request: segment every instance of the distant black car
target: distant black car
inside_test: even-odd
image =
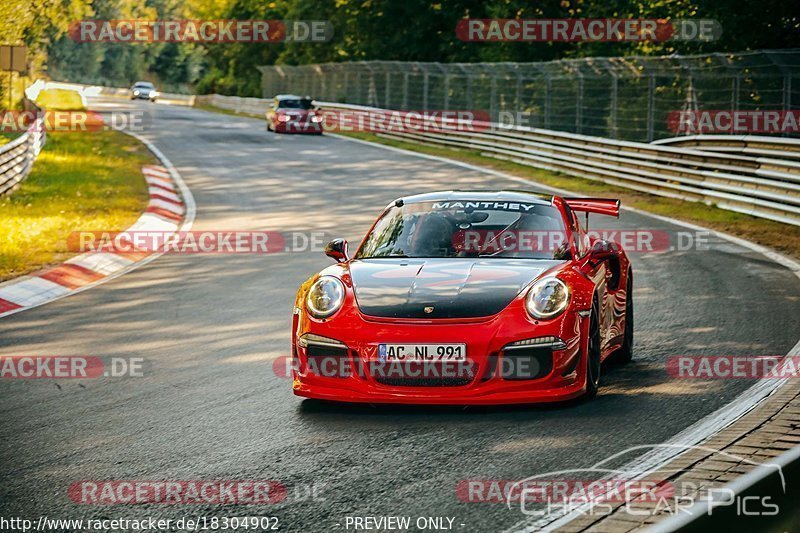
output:
[[[131,88],[131,100],[140,99],[148,100],[155,102],[159,94],[156,90],[155,86],[150,82],[138,81]]]

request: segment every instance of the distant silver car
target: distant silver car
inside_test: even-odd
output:
[[[137,81],[131,88],[131,100],[142,99],[149,100],[154,103],[159,95],[154,85],[151,82]]]

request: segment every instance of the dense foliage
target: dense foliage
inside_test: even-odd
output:
[[[780,0],[591,0],[492,0],[441,0],[437,2],[411,0],[145,0],[4,0],[0,9],[0,41],[23,41],[33,48],[38,62],[53,78],[124,86],[138,78],[150,79],[167,89],[259,96],[259,74],[255,66],[267,64],[295,64],[372,59],[458,62],[489,61],[538,61],[569,57],[733,51],[800,46],[800,11],[794,1]],[[336,34],[330,43],[256,44],[227,43],[202,45],[167,43],[129,44],[76,44],[65,33],[70,22],[84,18],[109,19],[151,18],[331,20]],[[710,18],[718,20],[725,31],[717,42],[617,43],[465,43],[455,37],[456,22],[464,17],[481,18]]]

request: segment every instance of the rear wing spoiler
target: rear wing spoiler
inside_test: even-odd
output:
[[[573,211],[591,213],[606,215],[610,216],[619,217],[620,203],[619,199],[589,198],[563,198],[564,201]]]

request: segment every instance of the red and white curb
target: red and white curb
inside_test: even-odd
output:
[[[90,288],[128,272],[159,257],[163,253],[155,252],[90,252],[73,257],[60,265],[35,274],[22,276],[0,284],[0,318],[23,311]],[[132,232],[162,232],[166,234],[189,230],[194,220],[195,206],[191,193],[178,173],[164,155],[147,140],[132,134],[149,148],[161,162],[163,166],[146,166],[141,169],[148,186],[150,201],[145,211],[127,231]]]

